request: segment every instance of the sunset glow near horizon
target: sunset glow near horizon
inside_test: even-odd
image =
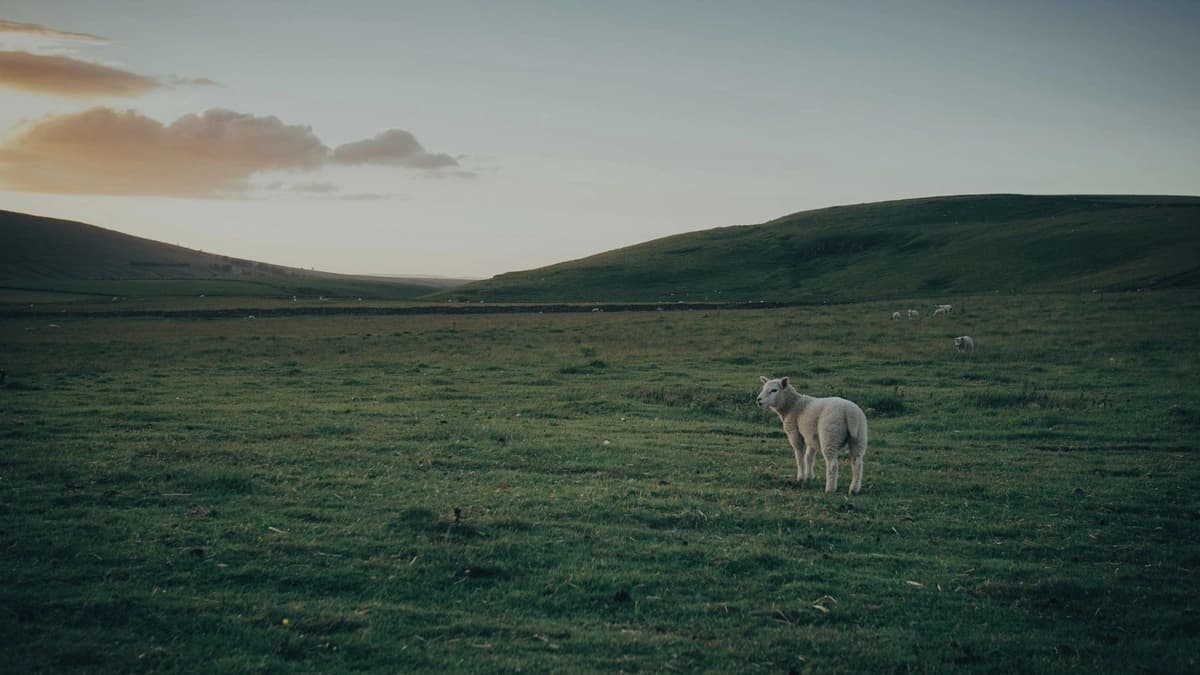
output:
[[[948,194],[1200,194],[1200,2],[950,2],[455,2],[260,1],[8,0],[0,8],[0,209],[75,220],[169,243],[283,265],[346,273],[481,277],[547,265],[682,232],[764,221],[802,210],[845,204]]]

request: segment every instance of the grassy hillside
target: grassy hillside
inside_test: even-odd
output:
[[[985,195],[930,198],[836,207],[794,214],[760,225],[719,228],[670,237],[540,269],[507,274],[446,292],[451,297],[497,301],[630,301],[729,300],[846,301],[954,294],[1200,286],[1200,197],[1166,197]]]
[[[54,302],[80,304],[117,297],[125,299],[163,299],[200,297],[290,299],[294,296],[317,301],[321,298],[400,300],[420,296],[461,283],[453,280],[361,277],[305,270],[204,252],[137,237],[78,222],[0,211],[0,305]]]

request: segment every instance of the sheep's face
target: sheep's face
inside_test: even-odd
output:
[[[964,348],[967,340],[963,337],[955,337],[954,342],[955,346],[960,350]]]
[[[763,408],[768,408],[777,407],[778,403],[782,401],[783,391],[789,387],[789,378],[770,379],[764,376],[759,378],[762,383],[762,389],[757,397],[757,404]]]

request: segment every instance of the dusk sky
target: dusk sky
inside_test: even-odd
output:
[[[888,199],[971,193],[1200,194],[1200,1],[811,2],[605,1],[289,1],[3,0],[0,4],[0,208],[80,221],[187,247],[279,264],[338,272],[483,277],[567,260],[676,233],[766,221],[795,211]]]

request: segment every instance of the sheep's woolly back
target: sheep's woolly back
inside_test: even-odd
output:
[[[797,394],[796,402],[785,411],[777,411],[786,428],[790,422],[807,439],[827,438],[834,450],[852,441],[866,445],[867,425],[865,415],[857,405],[846,399],[838,397],[817,398]],[[820,448],[827,443],[813,443]]]

